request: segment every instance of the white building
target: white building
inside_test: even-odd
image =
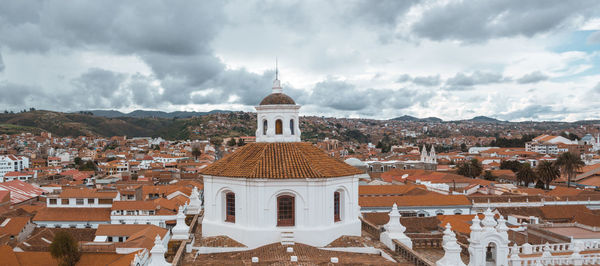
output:
[[[29,168],[29,158],[27,157],[22,156],[6,155],[0,155],[0,177],[4,176],[6,173],[15,171],[18,172],[22,171],[27,168]]]
[[[558,154],[565,151],[558,148],[563,144],[567,145],[572,144],[577,144],[577,141],[572,141],[568,139],[561,136],[553,136],[544,134],[539,136],[535,138],[531,141],[526,143],[526,151],[536,152],[543,154]]]
[[[314,246],[324,246],[344,235],[360,236],[361,230],[358,201],[358,180],[362,172],[351,166],[328,156],[316,147],[309,143],[300,142],[300,131],[298,125],[298,105],[288,96],[282,93],[279,80],[275,79],[273,93],[266,97],[257,108],[258,125],[256,133],[256,143],[249,143],[226,157],[201,170],[204,180],[204,191],[205,211],[202,226],[202,236],[211,236],[225,235],[251,248],[277,242],[285,244],[302,243]]]

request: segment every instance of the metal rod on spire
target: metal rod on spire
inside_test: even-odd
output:
[[[276,80],[278,80],[278,59],[276,56]]]

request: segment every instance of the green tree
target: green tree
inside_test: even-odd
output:
[[[523,183],[523,185],[527,187],[530,183],[535,182],[537,178],[536,175],[535,171],[533,170],[529,164],[523,164],[521,168],[516,174],[517,179],[518,181]]]
[[[49,248],[52,256],[59,261],[59,265],[64,266],[74,266],[78,262],[80,258],[80,254],[77,241],[68,233],[64,231],[60,231],[56,233],[52,243],[51,243]]]
[[[228,142],[227,141],[227,145],[231,147],[236,145],[236,141],[235,138],[230,138]]]
[[[244,140],[241,138],[239,138],[237,142],[237,145],[240,146],[244,146],[246,144]]]
[[[193,147],[191,153],[193,157],[194,155],[195,160],[199,159],[198,158],[202,153],[198,147]]]
[[[483,168],[480,162],[476,159],[472,159],[472,160],[468,162],[464,162],[460,164],[459,164],[458,168],[457,173],[461,175],[473,178],[480,176],[483,170]]]
[[[495,179],[497,178],[493,175],[491,171],[487,170],[485,171],[484,172],[483,178],[486,180],[493,181],[497,180]]]
[[[558,157],[556,163],[562,173],[567,176],[567,186],[570,187],[571,180],[576,177],[576,173],[579,169],[585,165],[579,156],[569,152],[565,152]]]
[[[82,161],[80,157],[75,157],[74,160],[74,164],[76,165],[80,165]]]
[[[500,165],[500,169],[509,169],[516,173],[517,172],[519,171],[522,165],[520,162],[512,160],[504,160],[506,161],[502,161]]]
[[[467,145],[464,143],[463,142],[460,146],[461,151],[463,152],[467,152],[468,150]]]
[[[210,138],[210,143],[217,148],[221,146],[223,142],[223,139],[219,137],[214,137]]]
[[[536,171],[536,173],[539,181],[541,181],[544,185],[546,190],[549,190],[550,183],[555,180],[560,176],[560,170],[558,166],[556,164],[549,161],[543,161],[537,166]]]

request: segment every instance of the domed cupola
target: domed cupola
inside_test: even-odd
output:
[[[283,93],[280,82],[277,75],[273,83],[272,93],[264,98],[256,108],[257,112],[257,121],[256,142],[300,142],[299,116],[298,112],[300,108],[291,97]]]

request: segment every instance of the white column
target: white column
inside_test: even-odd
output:
[[[176,226],[172,229],[173,236],[172,239],[175,240],[185,240],[189,239],[189,228],[190,227],[185,224],[185,219],[186,217],[183,210],[183,206],[180,206],[179,209],[177,216],[177,222]]]

